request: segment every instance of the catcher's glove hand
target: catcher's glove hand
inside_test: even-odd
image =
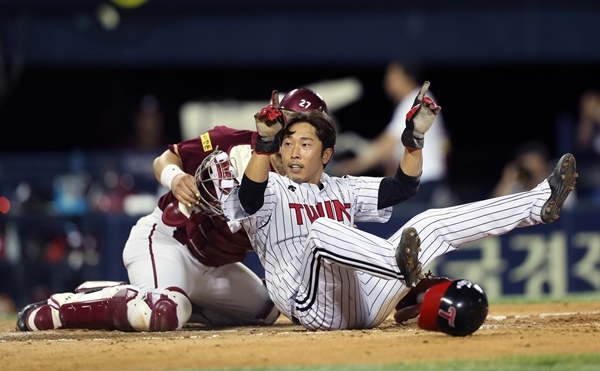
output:
[[[263,108],[254,115],[256,127],[259,135],[256,142],[255,150],[257,153],[268,154],[276,153],[279,151],[280,143],[280,139],[278,135],[285,125],[285,116],[280,108],[278,90],[273,90],[271,100],[271,104]]]
[[[425,81],[415,100],[411,109],[407,114],[406,119],[406,127],[401,137],[402,142],[408,150],[422,149],[424,144],[424,133],[428,131],[441,109],[431,98],[424,96],[428,90],[430,85],[430,81]]]
[[[396,311],[394,315],[394,318],[397,323],[401,324],[409,320],[417,317],[420,313],[422,297],[429,288],[438,284],[451,281],[451,279],[447,277],[433,275],[430,270],[424,276],[424,278],[419,281],[415,287],[411,288],[407,294],[403,297],[395,307]]]

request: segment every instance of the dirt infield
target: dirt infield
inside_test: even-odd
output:
[[[460,338],[420,330],[414,320],[404,325],[396,325],[391,318],[376,329],[364,330],[321,332],[307,331],[282,317],[271,327],[213,328],[187,325],[183,330],[165,333],[123,333],[115,331],[63,330],[34,333],[15,331],[14,321],[0,321],[0,363],[3,369],[14,371],[35,370],[62,370],[66,371],[99,370],[151,370],[185,368],[207,368],[256,366],[350,364],[380,364],[429,360],[463,359],[511,355],[599,353],[600,349],[600,302],[577,302],[556,304],[491,305],[488,318],[482,327],[472,336]]]

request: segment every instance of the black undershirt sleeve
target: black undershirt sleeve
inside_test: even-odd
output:
[[[241,184],[240,183],[239,197],[241,205],[246,212],[250,214],[254,214],[263,206],[264,202],[264,193],[268,183],[268,179],[264,182],[258,183],[251,180],[244,174]]]
[[[398,169],[394,177],[387,177],[382,180],[378,192],[378,210],[398,204],[416,195],[420,184],[420,176],[414,177],[404,174],[399,166]]]

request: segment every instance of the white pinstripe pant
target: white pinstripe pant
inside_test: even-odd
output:
[[[395,259],[395,252],[404,229],[411,226],[416,228],[421,239],[421,250],[418,260],[426,267],[436,257],[456,249],[463,244],[479,240],[488,236],[498,236],[517,228],[541,224],[540,214],[542,206],[551,193],[548,183],[544,181],[531,191],[519,193],[442,209],[430,209],[413,217],[387,240],[326,218],[319,218],[313,223],[304,255],[301,272],[302,280],[297,296],[293,315],[307,328],[325,330],[370,328],[381,324],[389,315],[406,290],[404,283]]]

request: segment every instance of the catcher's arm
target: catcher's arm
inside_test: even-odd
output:
[[[198,202],[199,192],[196,186],[194,176],[186,173],[181,169],[182,165],[180,157],[171,151],[167,149],[153,161],[153,168],[156,179],[164,186],[171,190],[173,194],[179,202],[190,207]]]

